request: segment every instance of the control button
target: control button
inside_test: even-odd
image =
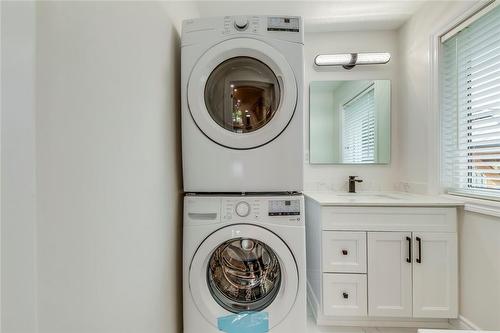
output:
[[[236,206],[235,210],[237,215],[241,217],[245,217],[249,215],[250,211],[250,206],[247,202],[241,201],[236,204]]]
[[[243,16],[239,16],[234,19],[234,25],[236,29],[242,31],[242,30],[246,30],[248,26],[248,22],[249,23],[247,18]]]

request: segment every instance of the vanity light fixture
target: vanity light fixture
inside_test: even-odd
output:
[[[347,53],[345,54],[333,54],[317,55],[314,60],[315,65],[320,66],[341,66],[345,69],[351,70],[355,65],[367,65],[384,64],[388,63],[391,57],[391,53]]]

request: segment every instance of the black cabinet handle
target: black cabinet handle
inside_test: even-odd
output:
[[[342,293],[344,299],[348,299],[349,295],[348,293],[344,292],[343,291],[343,295]]]
[[[408,242],[408,251],[409,255],[406,259],[407,264],[412,262],[412,241],[411,237],[408,237],[407,235],[406,239]]]
[[[416,237],[416,240],[418,244],[418,257],[416,258],[416,262],[419,263],[423,262],[422,261],[422,255],[421,250],[422,252],[422,239],[420,237]]]
[[[348,255],[348,250],[344,249],[342,251],[343,256],[344,255]]]

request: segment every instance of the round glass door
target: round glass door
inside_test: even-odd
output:
[[[227,310],[236,313],[243,311],[261,311],[271,304],[279,291],[281,282],[281,270],[278,258],[272,249],[263,242],[248,238],[236,238],[223,243],[215,249],[210,258],[207,270],[207,281],[210,292],[219,305]]]
[[[194,253],[189,268],[189,289],[192,301],[208,323],[217,328],[217,318],[232,313],[238,313],[247,309],[256,311],[264,309],[272,319],[270,323],[270,329],[282,322],[287,316],[295,303],[299,289],[299,277],[297,265],[291,251],[281,238],[269,230],[260,226],[244,224],[235,224],[218,229],[204,239]]]
[[[273,117],[278,108],[280,100],[280,86],[277,78],[271,69],[264,63],[254,58],[248,57],[235,57],[227,60],[216,67],[207,80],[204,96],[207,110],[215,122],[225,129],[237,133],[246,133],[255,131],[266,125]]]
[[[234,149],[253,149],[269,143],[284,131],[294,116],[298,100],[298,88],[294,73],[286,59],[278,50],[266,43],[252,38],[233,38],[212,46],[200,57],[194,65],[187,82],[187,105],[193,119],[198,128],[207,138],[224,147]]]

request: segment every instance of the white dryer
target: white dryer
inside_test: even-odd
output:
[[[182,148],[184,187],[185,192],[250,192],[301,191],[303,186],[303,27],[301,17],[233,16],[184,20],[182,30],[182,83],[181,87],[182,109]]]
[[[268,327],[271,333],[306,332],[306,282],[304,200],[302,195],[278,196],[228,196],[192,195],[184,198],[183,287],[184,333],[219,333],[218,326],[220,318],[246,311],[268,315]]]

